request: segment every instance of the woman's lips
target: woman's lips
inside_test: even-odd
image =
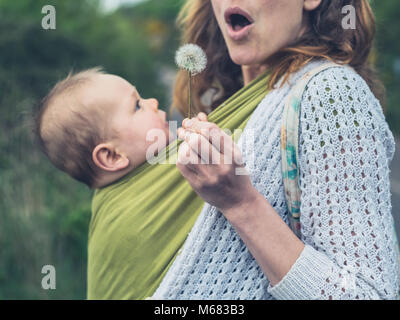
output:
[[[226,10],[224,14],[225,21],[229,24],[230,24],[231,20],[231,16],[235,14],[241,15],[245,17],[250,23],[250,24],[254,23],[254,21],[250,14],[238,7],[231,7]]]
[[[243,40],[247,37],[250,32],[250,31],[253,26],[253,24],[247,25],[238,30],[234,30],[232,25],[230,24],[228,24],[228,28],[227,29],[228,35],[231,39],[235,41],[239,41]]]
[[[250,31],[254,24],[254,19],[247,12],[242,9],[238,7],[231,7],[226,10],[224,14],[225,21],[227,25],[227,29],[228,35],[231,39],[235,41],[239,41],[245,39],[248,35]],[[240,15],[244,17],[248,20],[249,24],[243,26],[237,25],[234,27],[232,23],[233,18],[232,20],[233,15]]]

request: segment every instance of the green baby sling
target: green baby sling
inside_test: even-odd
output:
[[[160,152],[156,157],[165,160],[154,164],[146,162],[112,185],[94,191],[92,203],[92,214],[89,229],[88,250],[87,299],[143,299],[152,296],[179,252],[205,203],[195,192],[176,167],[177,150],[182,140],[175,140]],[[267,93],[268,74],[264,73],[244,87],[208,115],[208,121],[215,123],[222,129],[228,129],[233,133],[232,138],[237,142],[251,115]]]

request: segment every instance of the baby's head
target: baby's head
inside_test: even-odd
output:
[[[158,109],[158,101],[154,99],[145,99],[141,98],[135,87],[120,77],[102,72],[100,68],[94,68],[70,75],[65,79],[59,82],[42,101],[41,107],[36,119],[36,133],[42,149],[56,167],[92,188],[102,187],[116,181],[141,164],[146,161],[146,153],[148,148],[160,150],[166,146],[172,136],[169,130],[165,112]],[[155,141],[147,141],[146,137],[150,130],[154,130]]]

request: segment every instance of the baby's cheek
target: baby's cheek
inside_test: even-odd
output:
[[[163,126],[159,126],[155,128],[154,127],[149,129],[148,131],[147,138],[148,145],[152,145],[156,144],[158,146],[162,147],[166,145],[168,140],[169,136],[168,128],[167,128]]]

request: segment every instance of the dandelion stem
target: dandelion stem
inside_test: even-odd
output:
[[[191,72],[188,72],[189,76],[189,112],[188,117],[190,120],[191,116],[191,110],[192,100],[191,95],[192,79]]]

